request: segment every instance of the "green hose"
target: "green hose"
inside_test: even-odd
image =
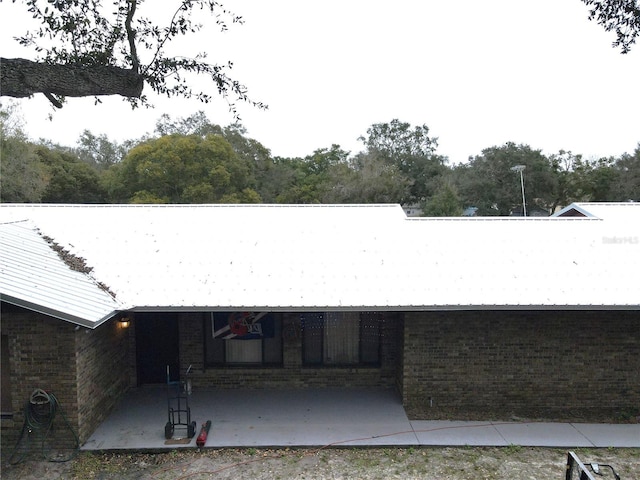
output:
[[[75,457],[79,449],[79,440],[67,419],[56,397],[53,393],[48,393],[41,389],[37,389],[32,392],[29,400],[26,402],[24,414],[25,417],[23,427],[19,438],[9,460],[10,464],[16,464],[22,461],[31,447],[31,437],[33,434],[42,436],[40,448],[42,457],[47,460],[53,462],[65,462],[70,460]],[[45,444],[51,434],[55,418],[58,413],[59,413],[67,429],[71,432],[75,444],[71,454],[63,457],[47,455]],[[24,440],[25,444],[21,454],[17,453]]]

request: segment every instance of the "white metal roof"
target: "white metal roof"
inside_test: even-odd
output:
[[[260,310],[356,309],[399,310],[506,308],[640,308],[640,204],[598,204],[599,216],[588,218],[407,218],[399,205],[182,205],[160,206],[120,205],[0,205],[0,222],[29,219],[45,234],[93,267],[92,276],[113,292],[121,309]]]
[[[35,226],[27,221],[12,223],[0,223],[0,295],[4,301],[88,327],[95,327],[112,316],[119,307],[117,301],[89,274],[72,269],[40,234]]]

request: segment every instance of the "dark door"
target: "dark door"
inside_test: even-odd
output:
[[[9,339],[7,335],[1,335],[0,354],[1,354],[0,371],[1,382],[0,387],[0,414],[10,414],[13,418],[13,410],[11,394],[11,383],[9,365],[10,367],[9,343]]]
[[[136,313],[135,318],[136,352],[138,385],[160,383],[167,383],[167,366],[169,366],[172,381],[179,381],[179,347],[177,314],[155,313]]]

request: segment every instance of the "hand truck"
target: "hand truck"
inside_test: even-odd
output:
[[[185,381],[171,381],[169,364],[167,367],[167,390],[168,420],[165,426],[165,437],[167,440],[173,438],[177,427],[186,431],[186,438],[191,438],[195,435],[196,427],[196,422],[191,420],[191,411],[189,405],[189,397],[191,394],[191,383],[189,376],[192,366],[190,365],[186,372]]]

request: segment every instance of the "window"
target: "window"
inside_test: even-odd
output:
[[[206,364],[211,365],[235,365],[239,366],[260,365],[282,365],[282,337],[281,318],[278,314],[259,312],[216,312],[210,314],[205,321],[205,331],[206,335],[205,348]]]
[[[303,346],[303,363],[307,365],[325,365],[329,366],[352,365],[378,365],[380,361],[380,329],[381,319],[380,315],[375,313],[345,312],[328,312],[324,313],[309,313],[301,315]]]

